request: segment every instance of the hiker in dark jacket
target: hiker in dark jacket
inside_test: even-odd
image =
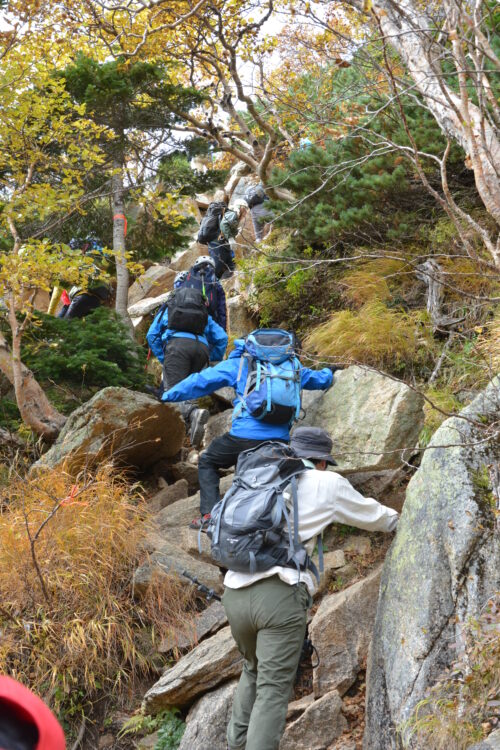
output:
[[[95,281],[90,280],[87,288],[73,287],[66,297],[70,299],[64,304],[57,316],[58,318],[71,319],[84,317],[107,301],[111,295],[110,286],[98,280],[103,262],[102,245],[95,237],[89,237],[84,240],[72,239],[69,244],[72,250],[80,249],[82,254],[92,258],[95,271],[94,275]]]
[[[265,192],[264,187],[260,184],[250,186],[245,193],[245,199],[250,209],[251,216],[254,229],[255,239],[257,242],[263,239],[269,233],[274,216],[269,207],[269,198]]]
[[[152,352],[163,365],[163,383],[165,389],[170,389],[193,373],[198,373],[212,361],[222,360],[227,346],[228,338],[223,328],[209,315],[203,334],[196,334],[169,328],[167,303],[161,307],[149,329],[146,337]],[[191,443],[198,448],[203,436],[203,428],[210,414],[204,409],[198,409],[193,401],[187,400],[181,406],[181,411],[189,427]]]
[[[225,291],[219,281],[216,272],[216,264],[213,258],[209,256],[199,256],[187,274],[184,282],[186,286],[192,286],[203,291],[208,301],[209,311],[214,320],[227,332],[227,311]]]
[[[307,570],[299,571],[294,567],[276,566],[254,573],[229,570],[224,579],[225,590],[223,601],[232,634],[245,661],[234,699],[227,735],[229,750],[278,750],[284,728],[289,699],[294,683],[306,630],[307,616],[315,589],[314,579]],[[336,465],[332,454],[332,440],[326,431],[313,427],[297,427],[291,437],[290,446],[298,457],[302,459],[306,470],[297,477],[298,538],[310,556],[325,527],[333,523],[341,523],[370,531],[393,532],[398,524],[398,513],[371,498],[365,498],[341,475],[327,469],[329,465]],[[293,519],[293,503],[289,492],[284,493],[290,515]]]
[[[209,522],[211,510],[220,499],[219,488],[219,469],[234,466],[240,453],[265,441],[274,439],[284,441],[289,441],[291,424],[269,424],[250,415],[243,405],[243,398],[248,372],[249,362],[242,360],[245,350],[245,340],[236,340],[235,347],[228,359],[215,366],[193,375],[163,393],[162,401],[175,402],[198,398],[212,393],[220,388],[228,386],[235,388],[237,396],[234,403],[233,422],[229,432],[214,440],[199,457],[200,509],[201,517],[192,521],[191,528],[200,528]],[[300,388],[308,390],[326,390],[332,385],[333,375],[331,367],[316,372],[300,364]]]

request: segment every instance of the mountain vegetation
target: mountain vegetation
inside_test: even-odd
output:
[[[150,553],[142,541],[153,525],[144,497],[153,494],[158,476],[172,478],[172,455],[162,459],[159,470],[117,469],[106,461],[95,471],[85,469],[75,478],[68,467],[37,472],[29,465],[57,440],[69,414],[107,386],[143,392],[159,378],[149,361],[145,335],[154,305],[144,314],[131,312],[130,290],[146,274],[191,251],[197,226],[208,201],[222,191],[228,202],[250,184],[262,183],[270,199],[271,227],[264,239],[256,242],[247,214],[236,242],[236,275],[225,287],[254,325],[294,330],[302,362],[310,365],[359,366],[405,384],[423,397],[423,423],[409,470],[415,470],[441,424],[469,404],[500,370],[500,71],[500,13],[495,2],[352,0],[323,2],[254,0],[59,1],[1,0],[0,5],[0,436],[4,443],[0,450],[0,667],[45,696],[75,740],[82,722],[99,714],[102,700],[121,707],[158,671],[156,646],[186,625],[204,604],[173,575],[159,576],[141,600],[130,581]],[[425,748],[465,748],[494,726],[480,704],[498,699],[498,641],[491,635],[497,609],[470,623],[472,636],[456,673],[470,668],[471,679],[458,686],[453,673],[444,675],[408,721],[407,731]],[[112,289],[112,300],[82,319],[67,321],[48,313],[51,294],[74,287],[85,293],[96,280]],[[178,748],[185,730],[182,716],[170,709],[148,727],[159,730],[158,748]],[[69,242],[90,237],[99,239],[103,250],[98,263]],[[122,735],[124,749],[136,729],[143,730],[149,720],[139,713]],[[484,424],[486,442],[498,441],[498,422]],[[183,481],[192,483],[187,449],[182,449]]]

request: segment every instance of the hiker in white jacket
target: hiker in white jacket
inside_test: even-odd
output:
[[[235,696],[228,731],[228,750],[277,750],[283,733],[289,697],[293,686],[306,628],[307,611],[311,605],[315,584],[309,572],[289,567],[276,566],[256,574],[227,571],[224,581],[225,589],[223,601],[234,638],[245,660],[243,671]],[[363,497],[343,476],[325,469],[336,463],[331,455],[332,441],[324,429],[312,427],[298,427],[292,435],[290,446],[310,469],[298,477],[299,538],[310,554],[318,537],[328,525],[336,522],[348,524],[365,530],[390,532],[395,530],[399,517],[398,513],[373,499]]]

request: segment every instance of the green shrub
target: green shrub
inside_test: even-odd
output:
[[[39,381],[54,381],[58,384],[65,383],[82,386],[122,386],[132,388],[141,388],[145,382],[144,364],[145,360],[144,350],[132,341],[124,324],[112,310],[102,307],[83,318],[69,321],[38,313],[24,336],[22,355],[24,363],[33,371]]]
[[[184,722],[179,717],[179,709],[172,709],[166,712],[165,720],[159,730],[158,735],[158,740],[155,746],[155,750],[177,750],[182,739],[186,726]]]

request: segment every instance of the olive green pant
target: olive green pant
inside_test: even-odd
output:
[[[240,589],[225,589],[223,602],[234,639],[245,660],[242,674],[236,690],[227,736],[230,750],[277,750],[284,730],[288,704],[294,682],[306,629],[307,611],[313,601],[304,583],[293,586],[283,582],[277,575]]]

